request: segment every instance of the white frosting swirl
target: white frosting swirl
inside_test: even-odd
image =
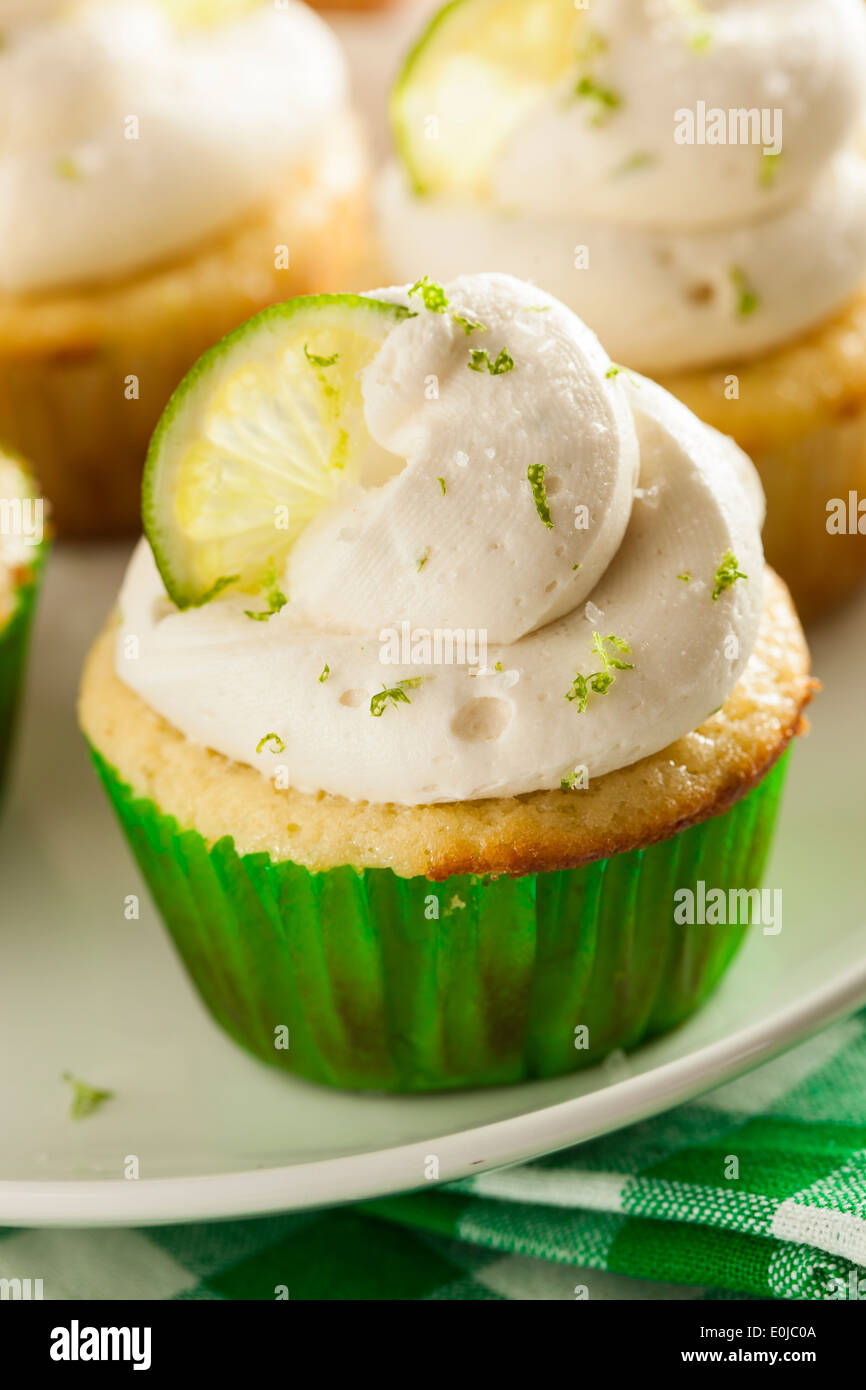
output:
[[[450,304],[445,315],[424,310],[394,327],[362,377],[365,423],[373,444],[406,462],[381,486],[347,491],[303,533],[290,557],[283,585],[291,600],[265,623],[248,619],[249,597],[226,592],[203,608],[179,612],[169,603],[146,542],[135,553],[121,594],[116,656],[117,675],[187,737],[306,791],[412,804],[518,794],[556,786],[575,765],[597,776],[650,754],[696,726],[723,703],[750,656],[762,607],[761,492],[753,467],[742,453],[652,382],[615,371],[592,333],[565,306],[509,276],[462,277],[447,288]],[[404,621],[413,635],[486,628],[487,667],[414,662],[404,651],[389,665],[389,631]],[[626,641],[633,670],[620,670],[607,693],[591,693],[584,713],[566,697],[576,678],[600,669],[592,644],[594,630]],[[483,345],[493,361],[505,347],[515,367],[496,375],[468,370],[470,348]],[[407,699],[374,718],[370,701],[382,688],[422,678]],[[730,551],[746,575],[713,601],[715,570]],[[455,313],[487,327],[467,337],[451,315]],[[530,486],[529,469],[542,464],[544,490]],[[375,297],[410,303],[405,291],[377,291]],[[257,747],[272,732],[286,747]],[[545,494],[552,526],[543,521]]]
[[[171,23],[171,7],[156,0],[94,0],[85,4],[42,3],[23,12],[20,0],[0,0],[0,281],[1,291],[25,292],[123,275],[186,247],[225,226],[270,194],[306,151],[326,120],[341,108],[347,94],[344,64],[336,41],[322,20],[294,0],[280,8],[265,3],[215,26],[178,30]]]
[[[403,276],[420,263],[438,276],[495,267],[535,279],[575,308],[595,329],[615,358],[654,373],[757,354],[820,321],[854,290],[866,272],[866,164],[856,142],[866,86],[866,8],[860,0],[594,0],[581,34],[587,58],[514,127],[504,112],[501,140],[484,188],[454,189],[450,196],[417,198],[398,168],[387,170],[381,190],[381,223],[392,272]],[[725,143],[710,143],[722,131],[714,112],[724,113]],[[574,96],[581,75],[591,84],[583,99]],[[612,105],[602,106],[592,93],[605,92]]]

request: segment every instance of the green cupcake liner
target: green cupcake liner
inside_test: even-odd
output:
[[[748,930],[746,925],[677,925],[673,919],[677,888],[757,888],[764,868],[785,772],[786,757],[749,794],[725,812],[658,844],[574,869],[491,880],[462,874],[437,884],[423,877],[401,878],[389,870],[340,867],[316,874],[288,861],[274,863],[266,853],[238,855],[229,836],[212,845],[133,793],[94,748],[93,758],[150,889],[193,981],[214,1017],[237,1041],[264,1060],[308,1079],[338,1087],[406,1092],[508,1083],[560,1074],[598,1063],[614,1049],[629,1049],[685,1020],[719,982]],[[576,1047],[577,1028],[588,1029],[588,1047]]]
[[[0,631],[0,794],[2,794],[9,769],[10,758],[28,651],[33,618],[48,545],[43,543],[34,548],[34,556],[28,579],[19,587],[15,609],[10,618]]]

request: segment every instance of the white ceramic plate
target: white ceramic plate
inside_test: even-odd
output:
[[[83,652],[115,595],[125,554],[115,548],[94,553],[65,548],[53,557],[38,624],[28,703],[12,792],[0,829],[2,924],[0,993],[0,1224],[138,1224],[262,1213],[354,1200],[421,1186],[427,1155],[437,1155],[443,1181],[523,1159],[608,1132],[680,1102],[753,1066],[866,1001],[866,933],[863,922],[866,756],[861,729],[866,668],[866,599],[850,607],[813,636],[815,664],[827,687],[814,708],[814,731],[795,754],[777,846],[766,883],[783,889],[783,930],[775,937],[753,929],[744,952],[719,992],[696,1020],[623,1061],[574,1077],[486,1091],[402,1098],[341,1094],[291,1080],[248,1057],[212,1024],[187,981],[154,912],[85,753],[73,719],[74,693]],[[115,1099],[84,1121],[71,1121],[63,1070],[115,1091]],[[129,894],[141,894],[141,919],[126,920],[123,903]],[[138,1158],[139,1179],[122,1176],[130,1154]]]

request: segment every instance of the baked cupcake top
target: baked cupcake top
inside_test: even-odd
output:
[[[407,61],[393,99],[394,136],[405,165],[388,171],[382,189],[382,224],[396,274],[409,253],[443,276],[459,269],[506,268],[532,275],[582,313],[617,359],[658,373],[763,352],[830,314],[862,281],[866,264],[866,164],[857,138],[866,87],[866,6],[859,0],[598,0],[580,11],[559,0],[518,0],[495,16],[485,0],[469,0],[437,16]]]
[[[44,539],[45,520],[43,499],[38,498],[35,483],[26,468],[13,456],[0,449],[0,631],[4,628],[14,613],[20,588],[30,575],[38,547]]]
[[[551,296],[506,275],[477,275],[441,287],[426,279],[409,288],[293,301],[257,316],[202,359],[179,389],[154,437],[145,485],[145,521],[160,567],[144,540],[133,557],[120,597],[115,669],[121,679],[188,738],[300,791],[415,805],[575,786],[653,753],[697,726],[724,702],[750,658],[762,609],[761,490],[752,465],[733,443],[709,428],[658,386],[616,367],[584,324]]]
[[[346,101],[346,74],[337,42],[324,22],[296,0],[275,5],[261,0],[59,0],[0,0],[0,291],[19,293],[121,277],[161,258],[180,253],[269,197],[307,154],[323,125]]]

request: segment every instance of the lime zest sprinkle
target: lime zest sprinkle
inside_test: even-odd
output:
[[[440,486],[442,496],[446,496],[446,481],[444,477],[440,476],[437,480]]]
[[[417,562],[417,571],[420,572],[426,564],[430,556],[430,547],[427,547],[423,553],[419,558]]]
[[[759,297],[741,267],[734,267],[729,270],[729,277],[737,295],[736,313],[741,317],[748,317],[758,309],[760,302]]]
[[[474,331],[483,332],[487,332],[489,328],[481,323],[457,314],[452,314],[453,321],[463,329],[465,335],[468,336]]]
[[[782,152],[761,151],[758,182],[760,187],[769,190],[774,186],[779,170],[780,163],[782,159]]]
[[[372,696],[370,704],[370,712],[373,717],[381,717],[389,704],[396,708],[399,703],[411,704],[406,691],[420,686],[425,677],[417,677],[402,680],[397,682],[391,687],[383,686],[382,690]]]
[[[652,152],[639,150],[627,158],[613,170],[613,177],[620,177],[649,167],[656,162],[656,157]]]
[[[616,672],[635,669],[633,664],[624,661],[619,657],[608,653],[605,646],[609,644],[624,654],[631,654],[631,648],[625,640],[612,633],[603,638],[598,631],[593,631],[592,649],[601,662],[601,669],[586,676],[580,673],[576,674],[571,688],[565,695],[566,700],[577,704],[578,713],[583,713],[588,705],[590,693],[606,694],[616,679]]]
[[[581,63],[588,64],[608,51],[608,42],[605,36],[597,29],[589,29],[583,42],[578,48],[576,56]]]
[[[412,286],[408,292],[409,297],[420,293],[425,308],[432,312],[444,313],[449,303],[442,286],[432,281],[425,275]]]
[[[710,47],[714,39],[711,17],[701,0],[672,0],[673,6],[688,27],[687,43],[692,50],[698,53],[706,52]]]
[[[308,348],[308,344],[304,343],[304,353],[307,360],[310,364],[320,369],[329,367],[334,365],[338,362],[340,355],[338,351],[329,356],[323,356],[311,353]]]
[[[566,774],[561,779],[560,786],[561,790],[565,791],[579,789],[583,789],[583,782],[582,775],[576,768]]]
[[[318,682],[323,683],[327,681],[330,675],[330,667],[326,662],[323,667],[322,671],[318,677]]]
[[[285,606],[287,599],[279,587],[277,581],[275,564],[271,559],[263,577],[263,586],[268,607],[262,611],[244,610],[247,617],[257,621],[266,621]]]
[[[612,89],[604,86],[587,74],[579,79],[574,91],[576,99],[585,99],[594,103],[594,111],[589,123],[597,127],[603,124],[617,110],[621,108],[623,104],[622,99],[618,93]]]
[[[268,744],[274,743],[272,751],[277,754],[284,752],[286,747],[285,743],[278,734],[272,732],[265,735],[261,738],[256,746],[256,753],[258,754],[262,752]]]
[[[83,175],[81,167],[72,156],[67,154],[57,158],[54,163],[54,171],[57,176],[68,181],[77,181],[81,179]]]
[[[738,562],[733,552],[729,549],[723,556],[714,576],[714,581],[711,598],[713,602],[717,602],[721,595],[739,579],[747,580],[749,576],[738,570]]]
[[[507,350],[503,345],[495,360],[491,360],[489,352],[485,349],[470,349],[470,360],[467,365],[471,371],[482,372],[486,369],[490,375],[496,376],[513,370],[515,363]]]
[[[676,578],[681,581],[685,583],[689,583],[691,579],[691,571],[685,571],[677,574]]]
[[[554,528],[546,493],[545,476],[547,465],[541,464],[530,464],[527,469],[527,476],[530,486],[537,513],[545,526],[549,529]]]
[[[503,668],[501,659],[494,664],[494,670],[498,672],[502,672]]]
[[[582,562],[572,564],[572,571],[578,571],[582,566]]]
[[[200,607],[210,602],[220,595],[226,588],[240,579],[240,574],[219,577],[204,595],[195,602],[194,606]]]
[[[74,1089],[69,1114],[71,1119],[77,1120],[85,1118],[96,1111],[105,1102],[113,1098],[115,1094],[113,1090],[95,1087],[75,1077],[70,1072],[64,1072],[61,1079],[67,1083]]]
[[[626,375],[631,385],[636,389],[640,389],[640,384],[628,369],[618,364],[612,362],[610,366],[605,373],[606,379],[614,379],[623,372]]]
[[[549,312],[552,306],[550,305],[529,305],[531,306],[525,306],[525,312],[539,312],[537,313]]]

